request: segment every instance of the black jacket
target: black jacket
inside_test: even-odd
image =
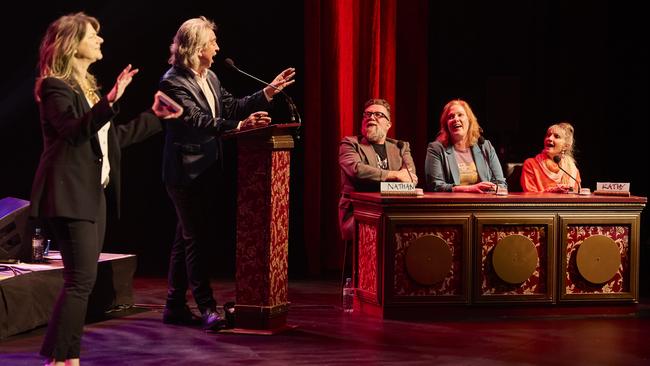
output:
[[[216,118],[213,117],[207,100],[196,80],[193,72],[189,69],[173,66],[165,73],[160,82],[159,89],[172,98],[184,108],[183,114],[179,119],[170,120],[166,125],[166,135],[163,156],[163,180],[166,184],[176,186],[186,186],[219,159],[222,150],[220,136],[223,132],[236,128],[239,121],[256,111],[268,109],[269,104],[261,90],[243,98],[235,98],[222,87],[215,73],[208,69],[207,77],[210,88],[217,101],[216,106]]]
[[[92,221],[96,221],[100,196],[103,189],[100,183],[103,156],[99,144],[97,132],[106,122],[112,120],[117,113],[116,108],[111,108],[105,96],[91,108],[80,89],[74,89],[63,81],[56,78],[47,78],[42,81],[40,111],[44,147],[32,186],[31,201],[31,215],[37,217],[64,217]],[[126,124],[118,125],[112,123],[108,133],[108,152],[110,164],[110,184],[115,191],[116,206],[119,214],[121,148],[142,140],[162,130],[160,121],[150,109]]]

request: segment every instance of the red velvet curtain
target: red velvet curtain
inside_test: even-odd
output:
[[[340,190],[340,172],[338,164],[338,143],[345,136],[359,134],[363,103],[369,98],[383,98],[391,102],[393,127],[389,131],[389,136],[409,141],[411,137],[424,136],[426,146],[426,119],[409,127],[407,121],[418,121],[417,116],[423,107],[426,116],[426,74],[427,67],[426,26],[426,0],[418,0],[399,5],[397,0],[314,0],[305,2],[305,118],[304,237],[310,274],[317,274],[324,270],[340,269],[342,248],[338,226],[338,201]],[[416,34],[398,34],[402,27],[407,32]],[[397,62],[404,59],[404,69]],[[398,76],[405,79],[398,82]],[[408,135],[402,136],[402,130]]]

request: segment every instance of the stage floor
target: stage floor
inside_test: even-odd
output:
[[[134,283],[136,309],[113,315],[112,319],[87,325],[83,340],[82,363],[88,365],[150,365],[173,364],[206,365],[500,365],[650,365],[650,348],[646,345],[650,337],[650,306],[643,301],[635,315],[591,315],[473,318],[419,322],[384,320],[342,312],[339,305],[338,281],[289,281],[290,309],[288,323],[298,328],[273,336],[206,333],[199,328],[165,325],[160,320],[166,292],[165,278],[135,278]],[[0,341],[0,365],[35,365],[42,361],[37,354],[45,327]],[[235,292],[233,280],[213,282],[216,297],[220,303],[233,300]]]

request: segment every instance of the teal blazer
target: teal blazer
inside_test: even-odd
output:
[[[454,154],[453,145],[446,147],[439,141],[434,141],[428,145],[425,163],[425,190],[430,191],[452,191],[452,187],[456,185],[460,185],[460,176],[458,168],[458,164]],[[506,183],[498,157],[494,148],[488,140],[485,140],[482,146],[476,144],[471,147],[471,151],[478,173],[480,181],[489,181],[499,184],[506,185]],[[489,160],[489,167],[485,157],[487,156]]]

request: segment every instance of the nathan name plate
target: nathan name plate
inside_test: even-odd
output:
[[[415,189],[415,183],[409,182],[380,182],[380,189],[381,195],[390,195],[411,196],[415,196],[420,195],[421,190]]]
[[[630,186],[630,182],[624,183],[601,182],[597,182],[597,187],[593,194],[600,195],[627,196],[630,196],[630,192],[629,190]]]

